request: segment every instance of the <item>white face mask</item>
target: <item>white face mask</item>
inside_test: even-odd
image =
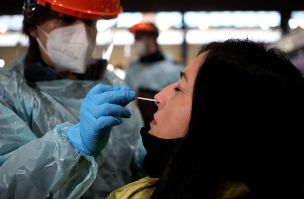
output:
[[[90,60],[94,49],[96,44],[94,32],[93,28],[88,27],[83,23],[79,24],[57,28],[53,30],[48,34],[38,26],[37,26],[47,37],[46,50],[38,38],[35,38],[41,47],[48,55],[53,63],[60,68],[68,70],[72,72],[77,73],[84,74],[86,71],[86,67]]]
[[[146,54],[148,49],[147,48],[146,43],[144,42],[135,42],[131,47],[131,54],[132,54],[136,56],[142,56]]]

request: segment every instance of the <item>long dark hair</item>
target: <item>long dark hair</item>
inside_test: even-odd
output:
[[[228,181],[242,181],[252,192],[245,198],[269,199],[304,198],[303,184],[304,180],[304,165],[303,161],[304,145],[302,137],[304,116],[304,81],[302,75],[282,52],[276,49],[267,50],[266,45],[245,40],[228,40],[224,42],[212,42],[202,47],[198,54],[208,52],[198,72],[194,87],[192,112],[187,134],[168,165],[164,174],[157,184],[152,198],[178,199],[201,198],[214,198],[214,194],[221,182]]]
[[[35,10],[31,13],[29,14],[27,10],[24,11],[23,14],[24,17],[22,31],[24,34],[28,36],[29,40],[29,46],[26,58],[25,59],[25,64],[29,63],[35,60],[36,61],[41,61],[40,52],[39,48],[38,43],[34,37],[30,34],[29,29],[37,29],[36,25],[38,25],[50,19],[56,18],[58,17],[58,13],[50,9],[50,4],[46,3],[45,7],[38,4],[35,6]]]

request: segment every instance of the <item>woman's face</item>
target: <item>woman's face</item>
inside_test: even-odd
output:
[[[154,120],[150,124],[151,129],[149,133],[157,137],[165,139],[170,139],[184,137],[190,120],[192,105],[192,100],[193,90],[194,84],[199,67],[201,66],[204,60],[206,53],[201,53],[193,62],[193,63],[186,67],[182,73],[179,81],[175,83],[170,85],[165,88],[155,96],[155,99],[159,101],[155,103],[158,107],[158,111],[154,115]]]
[[[36,38],[39,38],[40,42],[41,42],[45,49],[47,49],[47,37],[41,30],[41,29],[47,33],[48,34],[53,30],[58,28],[65,27],[82,23],[86,23],[87,24],[91,27],[95,29],[95,33],[97,34],[97,30],[96,25],[97,21],[79,19],[72,17],[66,16],[68,15],[59,14],[57,18],[50,19],[39,24],[38,24],[40,28],[37,28],[30,30],[31,37],[32,36]],[[51,67],[55,68],[59,67],[52,62],[50,58],[40,45],[39,44],[40,53],[41,57],[47,65],[51,66]],[[69,21],[65,20],[65,18],[69,19]]]

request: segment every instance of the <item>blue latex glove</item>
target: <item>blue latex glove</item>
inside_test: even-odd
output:
[[[81,106],[80,113],[80,123],[77,124],[68,129],[67,133],[67,137],[77,150],[84,154],[92,156],[99,154],[101,150],[105,147],[108,141],[112,127],[113,126],[121,124],[123,122],[121,118],[130,118],[131,114],[128,110],[124,108],[127,104],[137,98],[137,94],[130,89],[126,87],[121,87],[111,86],[103,84],[98,84],[90,90],[90,91],[84,99]]]

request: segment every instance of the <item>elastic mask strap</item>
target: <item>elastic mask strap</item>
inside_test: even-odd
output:
[[[47,38],[49,36],[44,30],[37,25],[35,26],[40,29],[45,35]]]
[[[49,53],[48,52],[42,44],[39,38],[36,37],[36,39],[41,48],[43,49],[46,54],[50,57]],[[39,28],[46,36],[47,38],[48,36],[48,34],[42,29],[37,25],[36,24],[37,28]]]
[[[45,48],[42,44],[40,40],[38,39],[40,38],[36,38],[37,41],[40,46],[44,51],[47,55],[48,53],[49,58],[50,56]]]

